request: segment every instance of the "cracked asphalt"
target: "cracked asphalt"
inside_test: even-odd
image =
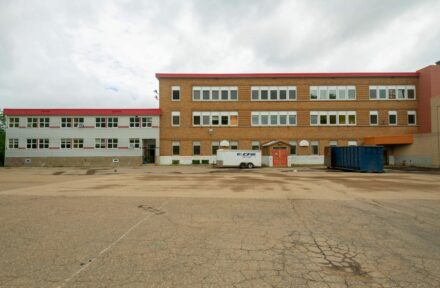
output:
[[[204,167],[159,167],[150,166],[140,168],[90,169],[54,168],[0,169],[0,287],[308,287],[412,287],[440,287],[440,171],[392,171],[382,174],[367,174],[332,172],[317,168],[233,170]]]

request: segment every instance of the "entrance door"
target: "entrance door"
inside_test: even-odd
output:
[[[287,147],[273,147],[272,150],[273,163],[273,167],[281,168],[286,167],[287,167],[288,159],[288,151]]]
[[[146,163],[155,163],[155,156],[156,144],[156,140],[154,139],[143,139],[143,147],[142,145],[143,151],[143,162]]]

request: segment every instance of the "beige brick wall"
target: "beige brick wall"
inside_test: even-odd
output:
[[[320,154],[323,154],[323,150],[330,140],[339,140],[340,145],[346,144],[348,140],[356,140],[361,143],[363,138],[369,136],[376,136],[412,134],[417,132],[418,126],[407,126],[407,110],[417,110],[419,100],[403,101],[369,101],[369,85],[417,85],[418,78],[414,77],[401,77],[373,78],[363,77],[361,78],[283,78],[271,79],[267,78],[231,79],[159,79],[160,95],[160,107],[162,112],[160,133],[161,143],[160,152],[162,156],[171,155],[171,141],[180,141],[181,151],[180,155],[192,155],[192,141],[200,141],[202,145],[202,155],[211,155],[211,141],[230,140],[239,141],[239,149],[249,149],[252,141],[259,141],[263,143],[274,140],[299,141],[303,139],[320,141]],[[239,127],[214,127],[211,134],[208,127],[192,127],[192,111],[239,111]],[[356,85],[357,100],[353,101],[309,101],[309,86],[319,86],[322,85]],[[357,112],[357,126],[326,127],[309,125],[310,112],[315,110],[332,111],[349,111],[353,110]],[[297,111],[297,127],[251,127],[251,111],[287,111]],[[297,87],[297,101],[262,102],[250,101],[250,87],[255,86],[286,86],[293,85]],[[239,101],[192,102],[192,86],[238,86]],[[398,110],[398,126],[388,126],[388,110]],[[369,113],[372,109],[379,111],[379,126],[369,126]],[[180,111],[181,118],[180,127],[171,127],[171,111]],[[171,101],[171,86],[180,86],[181,96],[181,101]],[[310,148],[300,148],[299,155],[306,155],[310,153]]]

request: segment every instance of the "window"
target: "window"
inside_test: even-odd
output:
[[[11,118],[9,118],[9,128],[19,128],[19,118],[15,117]]]
[[[118,118],[116,117],[109,117],[107,120],[107,124],[109,125],[106,125],[110,128],[118,127]]]
[[[310,125],[323,125],[321,126],[330,125],[334,126],[337,125],[356,125],[356,111],[310,111]]]
[[[61,127],[64,128],[71,128],[72,126],[72,118],[63,118],[65,117],[61,118]]]
[[[19,139],[9,139],[8,144],[9,144],[8,147],[10,149],[18,149],[19,147]]]
[[[38,139],[39,149],[48,149],[49,147],[49,139]]]
[[[95,121],[96,125],[94,126],[97,128],[104,128],[108,127],[106,125],[106,118],[102,117],[99,117],[95,119],[96,123]]]
[[[172,123],[171,121],[172,126],[176,127],[179,126],[180,126],[180,112],[176,111],[174,111],[171,113],[172,119]]]
[[[95,148],[102,149],[106,148],[106,139],[102,138],[96,138],[95,141]]]
[[[370,114],[370,125],[378,125],[378,111],[370,111],[369,116]]]
[[[213,141],[211,144],[211,150],[213,155],[216,155],[216,153],[219,148],[219,142],[217,141]]]
[[[173,91],[171,91],[172,97],[172,101],[179,101],[180,99],[180,86],[172,86],[171,90]]]
[[[107,139],[107,148],[112,149],[118,148],[118,139],[114,138],[110,138],[112,139]]]
[[[369,94],[369,98],[372,99],[377,99],[377,87],[375,86],[370,86]]]
[[[193,155],[201,155],[201,145],[199,141],[194,141],[193,144]]]
[[[338,141],[336,140],[330,140],[329,142],[329,146],[338,146]]]
[[[30,128],[38,128],[38,118],[27,118],[27,127]]]
[[[291,141],[289,142],[290,146],[290,155],[296,155],[297,153],[297,142],[295,141]]]
[[[238,126],[238,112],[192,112],[193,126]]]
[[[251,145],[251,149],[254,150],[260,150],[260,142],[258,141],[252,141]]]
[[[357,146],[357,144],[358,146],[357,141],[353,140],[349,141],[348,142],[348,146]]]
[[[83,128],[84,126],[84,118],[80,117],[78,118],[73,118],[73,127],[78,128]]]
[[[311,151],[312,155],[319,155],[319,142],[317,141],[311,141]]]
[[[388,114],[389,121],[389,125],[397,125],[397,112],[395,111],[389,111]]]
[[[37,149],[38,147],[38,140],[36,139],[27,139],[27,148],[30,149]]]
[[[139,128],[140,126],[140,117],[136,116],[132,117],[130,117],[130,127],[133,128]]]
[[[370,90],[369,96],[370,100],[411,100],[415,99],[415,85],[399,86],[389,85],[391,86],[369,86],[369,92]]]
[[[233,86],[211,87],[205,87],[193,86],[193,101],[238,101],[238,87]]]
[[[356,100],[356,86],[310,86],[310,100]]]
[[[172,144],[172,155],[180,155],[180,142],[178,141],[173,141]]]
[[[39,127],[42,128],[48,128],[50,127],[49,122],[50,124],[50,119],[48,118],[39,118]]]
[[[407,116],[408,121],[408,125],[416,125],[416,111],[408,111]]]
[[[72,139],[67,139],[63,138],[62,140],[61,138],[61,149],[71,149],[72,147]]]
[[[260,112],[253,111],[251,114],[251,125],[254,126],[296,126],[296,111],[258,111]]]
[[[73,148],[76,149],[82,149],[84,146],[84,140],[82,139],[73,139]]]
[[[268,86],[270,87],[264,86],[251,86],[251,100],[254,101],[292,101],[296,100],[296,86]]]
[[[140,140],[137,138],[131,138],[129,139],[130,147],[131,148],[140,148]]]
[[[152,127],[152,117],[143,117],[142,120],[142,127]]]
[[[229,142],[230,146],[230,149],[235,150],[239,149],[238,148],[238,141],[231,141]]]

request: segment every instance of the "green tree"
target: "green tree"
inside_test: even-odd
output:
[[[0,110],[0,166],[4,166],[5,148],[5,139],[6,133],[5,129],[6,125],[5,117],[2,110],[1,112]]]

